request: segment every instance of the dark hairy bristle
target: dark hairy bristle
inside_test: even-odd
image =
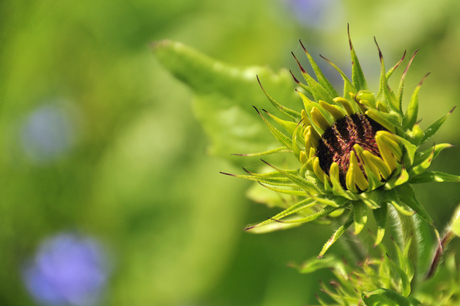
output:
[[[323,171],[328,174],[332,163],[335,162],[339,165],[340,173],[340,180],[342,187],[347,188],[345,182],[346,174],[349,167],[350,155],[355,144],[359,144],[362,148],[379,157],[380,155],[377,144],[375,140],[375,135],[379,130],[387,130],[375,121],[363,114],[358,113],[343,118],[337,121],[328,129],[322,134],[317,150],[317,155],[319,159],[320,166]],[[355,152],[362,171],[364,172],[363,166],[359,158]]]

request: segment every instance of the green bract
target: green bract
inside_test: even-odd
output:
[[[392,91],[387,81],[403,61],[405,56],[387,71],[378,45],[381,72],[378,92],[374,93],[369,89],[353,46],[349,38],[352,64],[351,81],[338,67],[327,60],[343,78],[344,90],[340,96],[302,44],[315,76],[309,75],[296,58],[305,82],[300,82],[286,70],[276,73],[266,67],[237,68],[215,60],[183,44],[166,40],[153,44],[157,58],[176,77],[188,85],[194,92],[192,110],[211,140],[209,153],[227,159],[239,167],[246,160],[237,156],[261,156],[288,152],[294,155],[295,166],[280,166],[275,162],[263,162],[258,173],[246,170],[244,175],[226,174],[255,182],[247,193],[255,201],[282,208],[281,212],[266,221],[247,227],[247,232],[264,233],[297,226],[310,221],[326,224],[336,221],[341,224],[319,253],[319,258],[354,224],[354,235],[363,231],[371,213],[374,217],[377,230],[372,241],[381,251],[381,258],[370,257],[367,252],[359,247],[360,238],[349,244],[350,265],[332,255],[324,259],[311,259],[299,268],[304,274],[325,267],[332,269],[336,277],[330,286],[323,284],[323,291],[339,305],[425,305],[457,305],[459,300],[459,275],[452,256],[446,258],[446,265],[441,266],[444,251],[453,238],[460,235],[460,210],[456,211],[443,236],[439,236],[431,218],[416,199],[412,184],[435,182],[460,182],[460,176],[427,170],[433,161],[449,144],[438,144],[426,149],[418,149],[433,137],[454,109],[422,131],[418,123],[418,96],[426,75],[414,89],[406,110],[402,109],[404,80],[416,53],[410,59],[401,77],[397,91]],[[381,242],[385,234],[387,219],[392,219],[399,244],[388,250]],[[279,116],[258,107],[267,103],[266,96]],[[433,228],[439,240],[435,244],[428,223]],[[261,151],[249,154],[228,154],[248,151]],[[258,78],[264,95],[255,81],[255,74]],[[327,304],[319,297],[320,305]]]
[[[410,241],[403,250],[395,243],[394,243],[398,258],[398,261],[394,261],[387,255],[388,251],[382,245],[379,247],[382,254],[381,258],[366,258],[358,267],[350,266],[347,262],[336,258],[333,254],[324,259],[313,258],[308,260],[298,267],[297,267],[301,273],[311,273],[323,268],[330,268],[336,278],[327,284],[321,282],[322,291],[335,301],[336,305],[365,305],[372,306],[382,305],[403,306],[420,305],[420,302],[416,299],[412,293],[411,282],[414,277],[414,268],[413,264],[409,258]],[[316,297],[321,305],[328,305],[318,296]]]
[[[299,161],[299,168],[287,170],[263,161],[273,169],[269,173],[258,174],[247,171],[249,175],[233,175],[242,178],[255,181],[272,190],[293,196],[297,200],[282,212],[267,220],[247,228],[251,232],[265,232],[325,218],[333,214],[337,215],[347,210],[349,214],[344,223],[325,245],[318,256],[322,257],[328,249],[351,225],[355,224],[354,233],[358,234],[366,224],[369,211],[373,212],[378,228],[375,245],[379,244],[384,236],[388,206],[392,206],[399,214],[410,216],[416,213],[422,219],[432,225],[432,219],[416,199],[411,184],[431,182],[460,182],[459,176],[427,171],[432,162],[449,144],[438,144],[426,150],[418,151],[419,147],[431,139],[454,109],[423,131],[417,123],[419,92],[425,76],[412,93],[408,108],[403,112],[402,103],[405,77],[417,52],[413,54],[399,82],[399,89],[395,92],[388,86],[388,79],[403,61],[405,56],[390,69],[386,70],[382,54],[377,44],[381,70],[378,93],[370,91],[349,36],[352,65],[352,77],[351,81],[336,65],[329,62],[343,78],[344,84],[343,95],[339,95],[302,44],[317,80],[309,75],[296,58],[305,81],[301,82],[294,78],[299,87],[295,90],[303,101],[304,109],[299,111],[285,107],[273,98],[262,88],[271,103],[281,114],[283,119],[265,111],[256,110],[272,134],[280,144],[278,148],[250,155],[257,156],[282,152],[292,152]],[[270,122],[269,118],[273,119],[282,131]]]

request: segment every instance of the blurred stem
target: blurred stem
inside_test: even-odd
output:
[[[445,250],[448,245],[456,236],[452,231],[448,231],[442,239],[441,242],[436,249],[435,253],[434,254],[430,268],[427,274],[425,279],[428,279],[432,277],[435,273],[438,267],[440,262],[443,255],[443,250]]]
[[[346,239],[339,239],[339,240],[346,252],[346,256],[345,256],[348,261],[358,263],[364,262],[364,261],[368,256],[368,254],[365,247],[363,243],[359,238],[358,235],[353,235],[349,233],[347,233],[347,235]]]
[[[390,205],[390,209],[392,210],[396,225],[396,231],[398,234],[400,244],[402,250],[406,247],[409,242],[410,244],[408,256],[410,261],[413,265],[414,271],[414,275],[413,279],[411,283],[412,290],[414,290],[417,281],[418,273],[419,245],[419,240],[421,236],[419,225],[419,221],[415,214],[411,216],[404,215],[395,209]]]

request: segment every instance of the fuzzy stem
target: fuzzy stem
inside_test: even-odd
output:
[[[443,238],[440,245],[438,245],[434,254],[430,267],[426,276],[425,279],[428,279],[432,277],[435,273],[437,269],[443,255],[443,250],[445,250],[450,242],[453,241],[451,240],[457,236],[451,231],[448,231]]]
[[[412,290],[414,290],[417,281],[418,273],[418,265],[420,248],[419,244],[421,235],[419,227],[419,220],[416,214],[409,216],[405,215],[401,213],[390,205],[390,208],[392,212],[392,215],[395,221],[395,227],[398,234],[398,238],[401,248],[404,249],[410,241],[410,244],[408,257],[413,266],[414,270],[414,275],[413,279],[411,283]]]
[[[365,260],[368,256],[368,254],[364,245],[360,238],[356,235],[353,235],[349,233],[344,238],[346,239],[339,239],[340,242],[343,247],[347,252],[346,251],[346,256],[347,260],[350,260],[356,262],[364,262]]]

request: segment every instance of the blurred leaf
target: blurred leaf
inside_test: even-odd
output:
[[[104,157],[98,169],[93,202],[87,213],[86,220],[89,224],[98,224],[98,232],[107,238],[117,251],[116,266],[117,273],[110,295],[110,305],[176,305],[189,302],[215,282],[224,268],[238,235],[242,234],[242,212],[246,203],[242,200],[243,188],[247,186],[243,180],[232,180],[218,173],[218,169],[224,167],[224,162],[204,157],[202,153],[203,144],[188,124],[176,123],[172,138],[164,124],[172,119],[154,110],[145,113],[123,132]],[[186,135],[194,135],[189,142]],[[190,148],[190,142],[199,144]]]
[[[434,223],[431,217],[427,212],[423,206],[419,203],[415,196],[415,193],[412,186],[407,184],[405,184],[400,186],[396,189],[394,189],[396,192],[399,199],[413,210],[416,211],[418,216],[422,219],[427,222],[431,225],[435,224]]]
[[[382,305],[391,306],[405,306],[418,305],[412,303],[406,298],[400,295],[396,292],[392,290],[380,288],[371,292],[365,292],[361,295],[363,300],[367,306],[378,306]]]
[[[245,163],[243,159],[229,155],[233,153],[249,153],[268,150],[274,148],[276,143],[263,122],[258,116],[253,106],[270,109],[275,108],[266,97],[256,80],[257,75],[265,89],[275,100],[279,100],[285,106],[294,109],[301,107],[300,101],[295,97],[291,77],[287,71],[283,70],[276,75],[270,68],[264,67],[236,68],[215,60],[181,43],[165,40],[153,44],[153,49],[160,62],[177,78],[192,88],[195,94],[193,105],[195,115],[212,141],[209,151],[211,154],[226,158],[238,165]]]
[[[312,273],[318,270],[328,268],[334,268],[338,270],[339,271],[345,270],[344,264],[342,260],[337,259],[334,255],[331,255],[324,258],[312,258],[306,261],[299,267],[298,268],[300,273],[306,273],[304,274]]]

